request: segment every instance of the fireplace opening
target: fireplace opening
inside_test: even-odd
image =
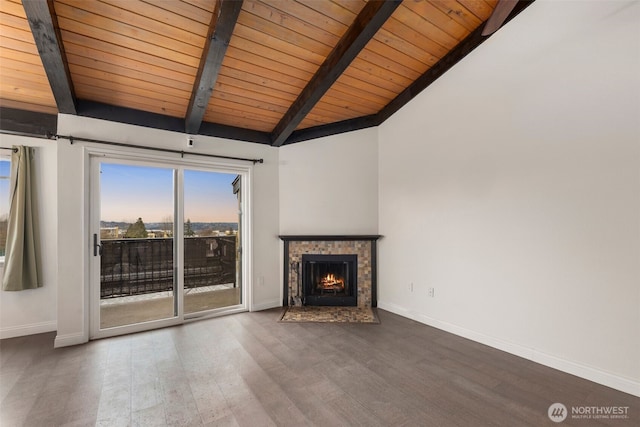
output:
[[[328,306],[357,306],[357,255],[328,255],[302,254],[302,284],[304,301],[305,305]]]

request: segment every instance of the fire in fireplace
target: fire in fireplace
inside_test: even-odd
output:
[[[305,306],[306,305],[357,306],[357,255],[336,255],[302,254],[302,287]]]

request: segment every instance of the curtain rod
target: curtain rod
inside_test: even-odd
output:
[[[249,161],[255,164],[264,162],[263,158],[257,159],[219,155],[187,151],[141,146],[132,144],[113,142],[94,139],[84,138],[65,135],[54,135],[51,137],[58,139],[68,139],[72,145],[76,141],[95,143],[123,147],[156,151],[179,154],[183,157],[185,154],[197,156],[216,158],[226,159],[230,160]]]
[[[178,154],[182,157],[186,154],[197,156],[244,161],[249,161],[254,164],[265,162],[262,158],[258,159],[254,159],[230,156],[217,155],[187,151],[176,150],[160,148],[148,147],[131,144],[112,142],[94,139],[52,134],[48,133],[44,135],[32,133],[16,132],[4,130],[0,130],[0,134],[6,134],[20,136],[48,139],[68,139],[72,145],[74,141],[79,141],[102,144],[124,147],[157,151]],[[0,147],[0,149],[4,149],[15,150],[11,148]]]
[[[17,148],[1,147],[0,146],[0,150],[10,150],[15,153],[19,151],[18,150]]]

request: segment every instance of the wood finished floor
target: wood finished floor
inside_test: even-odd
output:
[[[640,418],[640,399],[519,358],[406,319],[379,309],[380,324],[279,324],[280,309],[254,313],[244,313],[195,322],[161,330],[95,341],[80,346],[53,349],[54,333],[0,340],[0,426],[219,426],[459,426],[638,425]],[[556,401],[568,406],[629,406],[629,420],[567,420],[561,424],[552,424],[547,415],[548,406]]]

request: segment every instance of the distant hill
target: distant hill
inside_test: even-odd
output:
[[[238,224],[229,222],[192,222],[191,225],[192,230],[196,232],[203,230],[217,230],[224,231],[231,230],[238,231]],[[111,221],[100,221],[100,228],[112,228],[117,227],[126,230],[131,223]],[[161,230],[166,228],[166,223],[158,222],[145,223],[145,228],[148,230]]]
[[[191,222],[191,226],[192,230],[197,231],[209,229],[225,231],[230,229],[238,231],[238,223],[222,222]],[[155,229],[157,227],[161,229],[162,223],[151,223],[155,224],[153,228]]]

